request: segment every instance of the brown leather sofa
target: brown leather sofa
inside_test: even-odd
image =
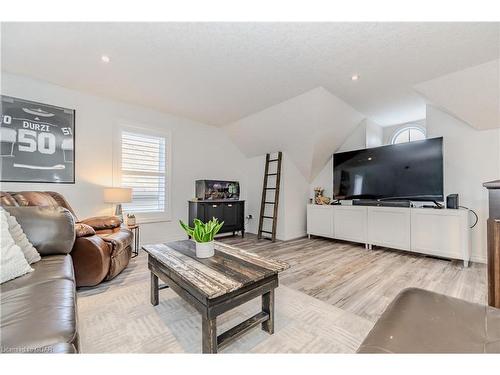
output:
[[[410,288],[401,292],[387,308],[358,349],[358,353],[500,353],[500,310],[489,306],[471,303],[466,301],[421,289]]]
[[[76,240],[71,254],[73,261],[77,287],[88,286],[94,286],[102,282],[113,278],[126,268],[131,257],[131,247],[133,236],[131,231],[122,227],[119,219],[115,216],[107,216],[95,217],[79,221],[75,213],[67,201],[61,194],[53,192],[22,191],[24,192],[0,192],[0,204],[5,207],[41,206],[46,207],[61,207],[66,209],[74,216]]]
[[[76,285],[70,253],[75,239],[74,218],[68,210],[58,207],[8,207],[7,210],[16,217],[30,241],[41,255],[41,260],[31,265],[34,271],[0,285],[0,352],[5,353],[78,353],[79,347],[77,325],[76,294]]]

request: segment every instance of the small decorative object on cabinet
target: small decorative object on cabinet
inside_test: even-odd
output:
[[[134,238],[134,246],[132,252],[132,258],[137,257],[139,253],[140,243],[140,229],[139,225],[127,223],[127,228],[133,232]],[[134,219],[134,224],[135,222],[135,217]]]
[[[194,220],[194,228],[190,227],[181,221],[179,221],[181,226],[191,238],[193,238],[196,243],[196,256],[199,258],[208,258],[214,256],[214,237],[219,231],[225,222],[219,223],[217,219],[214,218],[206,223],[204,223],[197,219]]]
[[[135,226],[136,222],[136,218],[134,214],[127,214],[127,225],[130,226]]]
[[[314,203],[320,205],[329,205],[331,201],[331,199],[330,198],[323,195],[324,193],[324,189],[321,187],[316,187],[314,190],[315,194]]]

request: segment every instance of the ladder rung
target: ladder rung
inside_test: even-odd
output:
[[[272,216],[262,216],[262,218],[273,219],[275,218]]]
[[[280,159],[270,159],[269,162],[276,162]]]
[[[267,231],[263,230],[259,231],[262,233],[272,234],[274,233]]]
[[[275,202],[263,202],[266,204],[273,204],[273,205],[277,203]]]
[[[271,188],[267,187],[264,189],[269,190],[276,190],[276,188]]]
[[[276,174],[278,173],[269,173],[265,175],[269,176],[278,175]]]

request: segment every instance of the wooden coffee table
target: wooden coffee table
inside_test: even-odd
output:
[[[195,244],[191,239],[163,244],[147,245],[142,248],[148,253],[148,267],[151,272],[151,302],[155,307],[159,302],[159,287],[158,278],[165,282],[165,287],[169,287],[201,313],[202,317],[202,353],[217,353],[218,349],[222,348],[252,328],[260,324],[263,330],[270,334],[274,334],[274,291],[278,286],[278,273],[290,267],[287,263],[259,256],[241,249],[218,242],[215,243],[215,255],[210,258],[201,259],[195,257]],[[217,329],[216,318],[223,313],[259,296],[262,298],[262,311],[223,333],[217,336]]]

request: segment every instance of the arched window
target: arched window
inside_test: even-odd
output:
[[[426,135],[424,130],[418,127],[413,126],[409,126],[400,129],[393,135],[391,143],[393,144],[397,144],[415,141],[422,140],[426,139]]]

